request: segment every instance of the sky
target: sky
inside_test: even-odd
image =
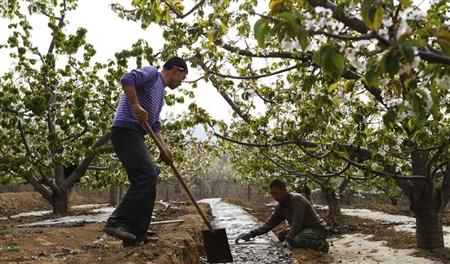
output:
[[[114,53],[121,50],[130,48],[133,43],[142,38],[149,42],[153,49],[156,51],[160,50],[163,46],[162,30],[154,24],[145,30],[141,29],[140,23],[126,20],[119,18],[110,8],[111,3],[120,3],[126,7],[130,6],[130,0],[79,0],[79,5],[78,9],[69,13],[67,19],[69,23],[67,27],[67,32],[74,33],[78,27],[83,27],[87,29],[87,42],[92,43],[97,52],[94,61],[104,62],[114,57]],[[194,91],[195,96],[194,100],[201,107],[205,109],[214,118],[228,121],[231,119],[232,111],[230,107],[215,89],[214,87],[201,81],[198,87]],[[37,47],[43,51],[48,49],[51,35],[47,25],[46,17],[42,15],[35,15],[31,17],[30,22],[33,27],[33,42]],[[192,100],[188,99],[185,104],[178,104],[173,107],[164,107],[161,116],[164,120],[168,113],[180,114],[184,111],[187,111],[187,107]],[[11,69],[11,61],[6,50],[0,50],[0,74]],[[0,18],[0,43],[4,43],[7,40],[9,31],[7,27],[8,21],[4,18]],[[428,8],[430,0],[415,0],[414,2],[422,8]],[[186,80],[193,80],[200,76],[194,72],[190,72]],[[183,1],[188,11],[193,5],[193,1]],[[256,112],[262,113],[263,109],[259,106]],[[129,71],[135,67],[131,62]],[[266,7],[265,2],[260,5]],[[121,89],[118,83],[117,89]]]

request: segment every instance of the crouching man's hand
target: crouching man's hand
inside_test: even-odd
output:
[[[249,233],[245,233],[240,235],[236,238],[235,243],[238,244],[239,242],[239,240],[249,241],[250,239],[254,237],[251,233],[250,231]]]
[[[289,249],[290,250],[292,250],[294,248],[291,241],[287,239],[282,242],[282,246]]]

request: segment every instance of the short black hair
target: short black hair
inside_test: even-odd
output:
[[[286,190],[286,185],[283,181],[278,178],[274,179],[270,184],[269,187],[271,188],[276,187],[282,190]]]
[[[167,60],[163,66],[163,69],[167,70],[171,70],[174,67],[181,69],[187,73],[188,72],[188,68],[186,63],[182,58],[175,56],[173,57],[172,57],[168,60]]]

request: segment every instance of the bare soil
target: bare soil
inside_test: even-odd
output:
[[[19,228],[13,227],[18,223],[34,221],[37,217],[29,217],[22,219],[9,219],[6,226],[2,221],[0,229],[0,263],[138,263],[156,263],[160,264],[177,263],[198,263],[199,256],[203,253],[203,243],[200,231],[206,228],[192,205],[186,204],[172,204],[167,208],[158,203],[155,209],[156,221],[161,221],[182,219],[183,223],[176,223],[151,226],[149,234],[152,241],[148,244],[130,248],[122,248],[122,241],[109,237],[105,241],[102,232],[103,224],[88,224],[83,226],[71,227],[25,228]],[[212,216],[209,206],[201,204],[207,215]],[[46,218],[55,217],[50,215]],[[38,217],[41,219],[46,217]]]

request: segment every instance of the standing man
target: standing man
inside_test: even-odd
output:
[[[247,241],[254,237],[267,233],[285,220],[289,223],[290,228],[283,231],[278,234],[278,238],[284,247],[291,249],[295,247],[306,248],[310,248],[319,251],[328,252],[329,248],[329,244],[326,240],[329,228],[326,223],[315,211],[311,203],[301,194],[287,192],[285,183],[278,179],[274,179],[270,185],[270,191],[272,196],[278,203],[273,213],[266,223],[258,228],[241,235],[236,240],[236,244],[240,239]]]
[[[145,131],[142,125],[147,122],[165,148],[167,155],[160,154],[160,158],[167,164],[172,163],[172,156],[161,134],[160,112],[164,103],[164,89],[167,85],[171,90],[177,88],[185,78],[188,72],[187,63],[179,57],[172,57],[165,63],[161,72],[151,65],[130,72],[124,75],[121,81],[123,91],[116,112],[111,131],[111,139],[114,150],[127,173],[130,184],[129,188],[120,203],[108,219],[103,231],[112,236],[123,240],[123,246],[127,247],[149,242],[146,234],[149,227],[153,210],[156,194],[157,175],[144,140]]]

